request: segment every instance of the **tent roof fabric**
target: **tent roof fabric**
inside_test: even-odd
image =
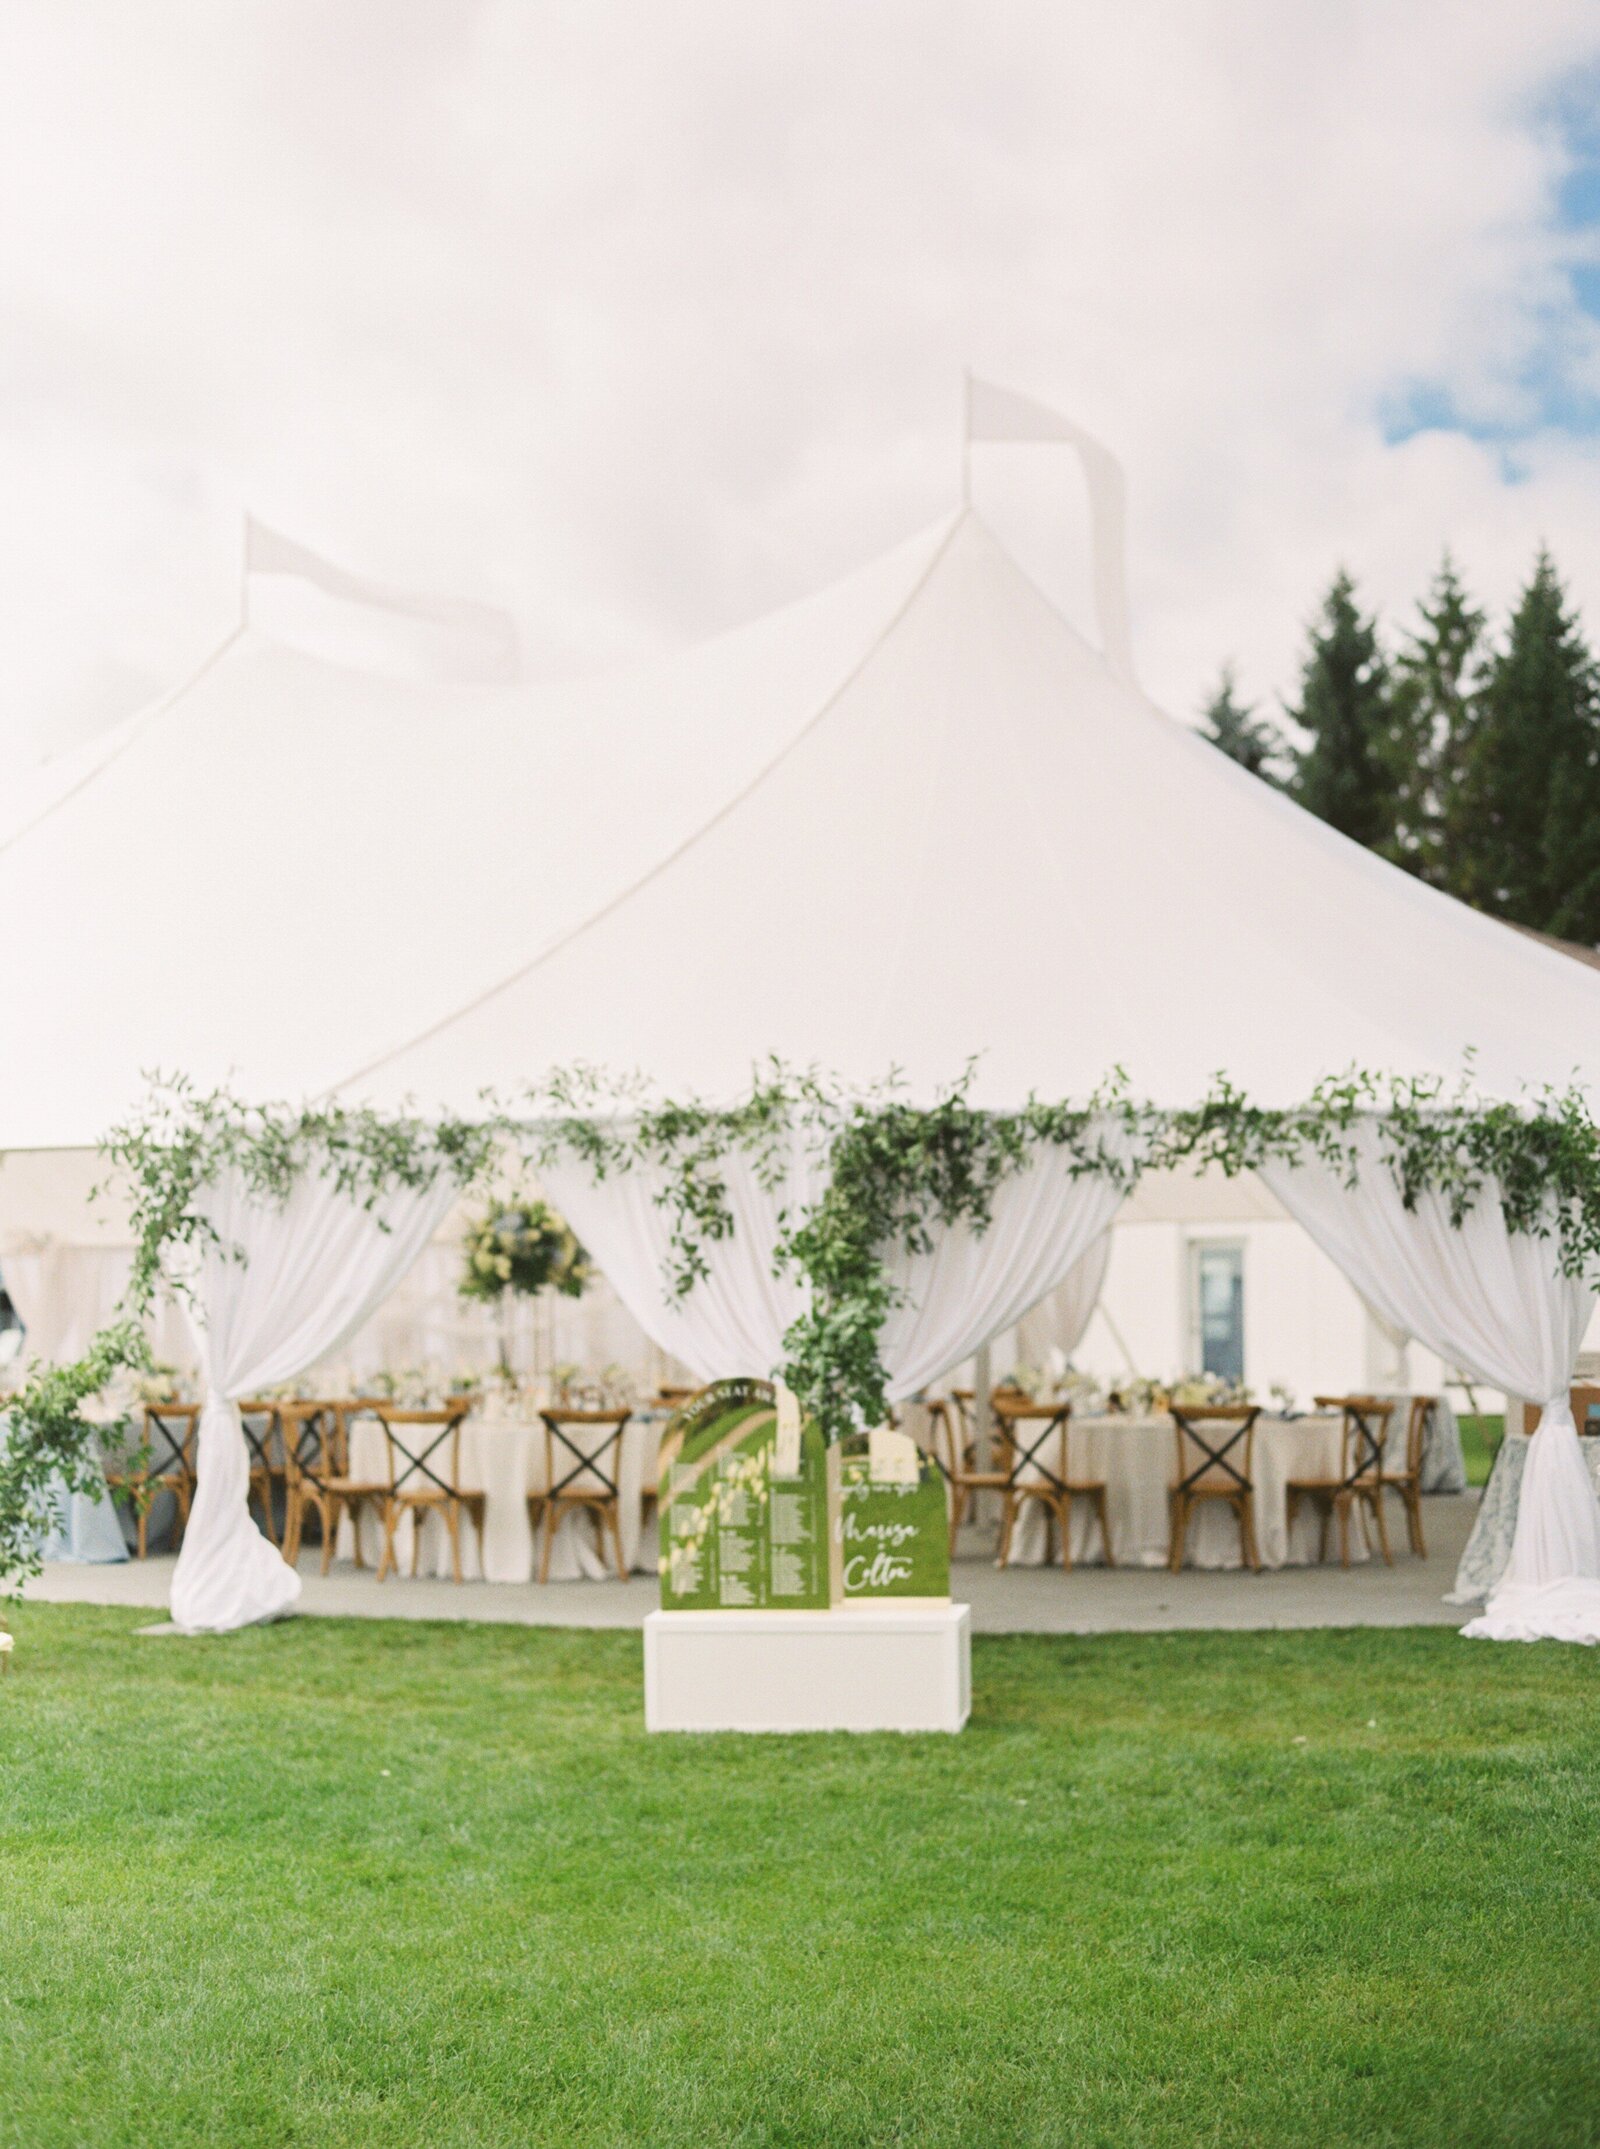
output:
[[[992,1105],[1085,1094],[1120,1064],[1137,1093],[1170,1105],[1192,1102],[1223,1069],[1261,1103],[1290,1103],[1352,1064],[1403,1075],[1458,1076],[1471,1049],[1479,1086],[1499,1096],[1592,1073],[1600,1063],[1600,981],[1564,957],[1422,885],[1311,817],[1117,680],[970,511],[949,528],[908,602],[889,612],[870,656],[744,794],[633,890],[436,1030],[351,1084],[351,1094],[459,1100],[466,1077],[501,1085],[574,1059],[647,1073],[668,1090],[730,1096],[766,1051],[867,1083],[899,1067],[914,1095],[929,1095],[980,1054],[973,1095]]]
[[[764,768],[849,676],[921,575],[945,528],[919,536],[826,592],[668,659],[598,678],[511,690],[407,683],[327,662],[246,629],[213,657],[191,686],[130,721],[84,773],[34,788],[28,817],[0,826],[0,909],[9,922],[5,992],[11,1050],[0,1057],[0,1148],[91,1145],[137,1102],[153,1069],[264,1098],[315,1096],[417,1034],[615,898]],[[488,1078],[463,1075],[453,1097],[470,1105]]]
[[[1479,1084],[1499,1095],[1593,1071],[1600,1060],[1600,975],[1420,885],[1304,814],[1119,681],[968,510],[817,596],[677,657],[600,679],[514,690],[401,684],[293,652],[248,629],[20,833],[0,831],[0,905],[11,923],[6,994],[12,1047],[0,1063],[0,1147],[86,1145],[124,1114],[156,1067],[265,1098],[323,1094],[460,1109],[578,1059],[714,1098],[735,1095],[768,1052],[868,1083],[896,1066],[926,1096],[979,1056],[975,1095],[993,1104],[1084,1093],[1120,1063],[1137,1093],[1184,1104],[1222,1068],[1261,1101],[1290,1101],[1348,1065],[1455,1076],[1472,1047]]]

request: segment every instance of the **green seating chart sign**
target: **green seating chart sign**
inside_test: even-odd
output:
[[[871,1450],[864,1441],[847,1443],[841,1459],[840,1496],[841,1573],[844,1603],[914,1599],[949,1600],[950,1580],[947,1500],[943,1476],[931,1458],[914,1449],[902,1474],[874,1474]]]
[[[838,1601],[838,1543],[829,1521],[838,1504],[838,1460],[811,1421],[801,1426],[796,1475],[778,1474],[778,1395],[771,1382],[742,1379],[716,1382],[699,1393],[675,1418],[663,1442],[660,1487],[661,1541],[661,1603],[664,1610],[818,1610]]]

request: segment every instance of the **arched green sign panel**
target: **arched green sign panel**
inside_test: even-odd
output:
[[[840,1599],[839,1548],[829,1521],[838,1508],[839,1459],[812,1422],[802,1425],[795,1475],[777,1472],[778,1414],[776,1389],[769,1381],[738,1379],[713,1383],[677,1413],[663,1443],[661,1473],[661,1601],[663,1610],[827,1609]]]
[[[804,1421],[786,1459],[780,1439],[780,1398],[774,1384],[752,1378],[716,1382],[696,1395],[675,1417],[662,1444],[660,1484],[660,1569],[662,1610],[824,1610],[841,1603],[949,1599],[948,1524],[944,1481],[932,1461],[903,1442],[896,1473],[874,1472],[872,1449],[865,1439],[829,1448],[814,1422]]]

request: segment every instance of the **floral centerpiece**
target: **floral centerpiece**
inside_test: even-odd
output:
[[[1232,1380],[1213,1373],[1186,1374],[1169,1385],[1169,1400],[1180,1408],[1231,1407],[1250,1404],[1254,1392],[1241,1381]]]
[[[464,1266],[458,1288],[463,1297],[496,1306],[504,1315],[513,1297],[536,1297],[547,1289],[576,1300],[587,1290],[593,1271],[587,1254],[564,1219],[544,1201],[530,1197],[514,1196],[495,1200],[468,1225],[464,1241]],[[505,1325],[502,1319],[499,1365],[503,1378],[511,1373]]]
[[[147,1369],[136,1375],[133,1382],[134,1398],[140,1404],[158,1408],[164,1404],[176,1404],[184,1399],[185,1381],[178,1367],[162,1362],[155,1362]]]
[[[508,1293],[531,1296],[549,1288],[574,1299],[582,1295],[593,1275],[588,1257],[564,1219],[542,1200],[524,1199],[495,1202],[468,1226],[465,1241],[466,1264],[458,1289],[466,1297],[495,1303]]]

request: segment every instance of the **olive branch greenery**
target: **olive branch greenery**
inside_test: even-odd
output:
[[[513,1157],[533,1170],[563,1154],[583,1161],[596,1182],[643,1168],[669,1221],[663,1290],[683,1298],[709,1275],[711,1250],[736,1232],[728,1175],[739,1159],[769,1192],[781,1190],[798,1154],[827,1170],[821,1197],[799,1214],[780,1204],[775,1264],[805,1285],[807,1308],[785,1335],[781,1374],[832,1441],[884,1416],[886,1377],[880,1353],[883,1323],[896,1301],[890,1256],[929,1251],[940,1228],[988,1229],[999,1188],[1045,1147],[1061,1155],[1072,1178],[1098,1174],[1127,1194],[1144,1172],[1184,1164],[1235,1175],[1270,1161],[1317,1157],[1353,1185],[1360,1179],[1363,1129],[1378,1128],[1380,1157],[1410,1208],[1433,1192],[1459,1228],[1492,1182],[1511,1230],[1551,1235],[1564,1273],[1600,1281],[1600,1133],[1581,1092],[1546,1090],[1515,1102],[1480,1098],[1468,1065],[1458,1083],[1351,1072],[1321,1082],[1302,1105],[1262,1108],[1220,1073],[1197,1105],[1178,1111],[1135,1100],[1120,1069],[1084,1103],[1029,1101],[1017,1111],[996,1112],[973,1104],[974,1066],[927,1105],[910,1102],[896,1076],[865,1089],[772,1060],[754,1069],[748,1094],[730,1105],[654,1098],[644,1082],[582,1067],[558,1071],[507,1108],[486,1095],[476,1116],[431,1118],[359,1108],[258,1106],[175,1079],[155,1084],[146,1108],[108,1135],[102,1150],[130,1197],[137,1252],[120,1315],[75,1366],[33,1369],[14,1402],[0,1476],[0,1578],[33,1572],[55,1480],[77,1489],[95,1482],[98,1434],[82,1407],[122,1371],[149,1363],[142,1323],[157,1288],[217,1237],[201,1200],[206,1186],[230,1169],[261,1199],[283,1201],[301,1176],[314,1171],[369,1208],[394,1187],[424,1188],[445,1172],[465,1189]]]

